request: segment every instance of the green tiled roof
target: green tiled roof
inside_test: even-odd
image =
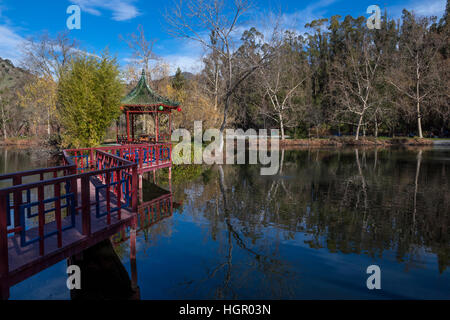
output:
[[[123,105],[137,106],[160,105],[178,107],[180,104],[165,97],[161,96],[152,90],[146,82],[145,72],[143,69],[142,75],[136,87],[126,96],[121,101]]]

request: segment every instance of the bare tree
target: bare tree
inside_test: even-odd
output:
[[[442,46],[435,33],[429,29],[430,18],[417,18],[414,14],[404,10],[404,22],[402,28],[402,34],[399,45],[399,50],[395,65],[392,68],[390,77],[388,77],[388,82],[401,94],[400,101],[406,113],[410,113],[414,114],[417,120],[417,125],[419,137],[423,138],[422,122],[424,111],[424,102],[431,97],[438,87],[439,81],[439,75],[436,56]],[[402,99],[404,97],[408,98],[406,100],[413,101],[413,105]]]
[[[154,46],[158,41],[155,39],[147,39],[143,25],[138,25],[137,34],[133,33],[129,35],[125,38],[121,35],[118,37],[122,40],[126,42],[129,47],[132,51],[132,57],[130,65],[135,66],[141,66],[133,69],[140,72],[140,68],[144,68],[149,81],[152,81],[153,68],[151,64],[153,62],[157,62],[161,60],[154,52]]]
[[[78,49],[78,45],[77,41],[70,38],[68,32],[60,33],[53,39],[48,33],[45,33],[37,39],[33,38],[29,38],[23,45],[22,50],[23,53],[22,66],[29,70],[34,74],[39,76],[50,77],[56,80],[58,80],[64,68],[70,60],[72,56],[80,54],[82,52]]]
[[[200,44],[207,50],[215,54],[220,58],[222,66],[221,80],[223,84],[221,87],[220,100],[223,105],[223,118],[220,130],[222,134],[226,126],[230,109],[232,96],[245,79],[246,79],[264,64],[268,59],[268,55],[261,55],[255,59],[249,59],[245,61],[236,59],[235,53],[239,42],[237,35],[239,28],[239,24],[251,7],[250,3],[246,0],[235,0],[231,6],[227,6],[224,1],[216,0],[189,0],[185,2],[174,3],[172,10],[167,12],[165,18],[169,26],[168,33],[175,37],[194,41]],[[210,35],[214,36],[208,39]]]
[[[330,84],[334,100],[342,107],[342,112],[348,114],[356,116],[357,123],[356,140],[359,140],[361,129],[365,124],[367,112],[375,106],[377,102],[375,81],[377,80],[381,59],[381,52],[374,46],[370,32],[362,28],[358,32],[354,32],[347,35],[344,41],[345,48],[342,58],[334,62],[331,73],[332,77]]]
[[[38,126],[41,121],[46,123],[48,137],[50,136],[52,123],[55,120],[57,83],[72,57],[83,54],[87,54],[78,49],[78,44],[76,40],[70,38],[68,32],[64,32],[52,37],[47,32],[36,38],[29,38],[22,46],[23,57],[21,63],[21,65],[32,73],[35,77],[31,78],[23,87],[23,92],[18,92],[18,97],[22,107],[28,108],[28,114],[33,118],[29,120]],[[47,114],[43,118],[42,114]]]
[[[278,123],[281,131],[281,139],[285,141],[285,128],[298,125],[298,116],[305,103],[305,98],[307,95],[305,84],[309,76],[309,66],[304,55],[303,48],[303,38],[291,32],[286,31],[284,34],[275,34],[268,49],[273,51],[273,58],[267,66],[258,70],[261,77],[264,93],[270,103],[270,108],[261,108],[261,113]]]
[[[125,72],[125,78],[132,83],[137,81],[139,79],[142,69],[145,69],[146,81],[150,84],[152,80],[160,79],[167,76],[167,69],[161,58],[154,53],[154,47],[157,42],[157,39],[149,39],[146,37],[144,28],[142,25],[138,25],[137,29],[137,33],[132,33],[125,38],[121,35],[118,37],[122,40],[126,42],[128,46],[132,51],[132,56]],[[143,131],[148,132],[153,123],[146,114],[141,116],[142,121]]]
[[[204,79],[206,79],[205,91],[213,98],[214,102],[214,110],[218,110],[220,96],[221,76],[222,61],[220,56],[216,50],[212,50],[208,56],[203,59],[205,66],[203,73]],[[210,36],[210,42],[213,46],[217,46],[217,37],[215,32],[212,32]]]

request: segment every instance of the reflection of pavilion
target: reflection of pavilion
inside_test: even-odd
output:
[[[154,225],[168,218],[172,217],[174,208],[173,195],[170,191],[166,191],[152,184],[153,188],[157,189],[160,194],[148,201],[143,202],[142,200],[138,207],[137,222],[136,232],[137,234],[148,229]],[[124,227],[121,232],[113,237],[111,242],[116,246],[130,239],[130,234]]]
[[[180,104],[169,99],[161,96],[154,92],[148,85],[146,79],[145,72],[143,69],[142,75],[137,85],[122,101],[122,105],[121,109],[125,118],[126,126],[126,135],[123,135],[121,121],[117,121],[117,142],[121,144],[142,143],[147,143],[170,142],[172,130],[172,110],[176,110],[181,111]],[[154,134],[149,134],[146,132],[137,136],[137,125],[136,121],[139,116],[145,116],[150,114],[154,121]]]
[[[145,233],[149,231],[151,227],[173,216],[174,205],[177,206],[173,202],[173,193],[160,188],[154,184],[151,185],[153,189],[151,193],[151,200],[144,201],[141,188],[140,197],[140,203],[138,207],[137,219],[135,228],[129,230],[125,227],[117,234],[111,238],[112,245],[116,248],[122,244],[130,240],[130,246],[131,284],[134,292],[136,292],[136,297],[140,296],[140,291],[137,280],[138,276],[138,273],[136,257],[136,237],[141,233]]]

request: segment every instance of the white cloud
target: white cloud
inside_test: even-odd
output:
[[[202,71],[203,67],[203,58],[205,51],[201,44],[195,41],[191,41],[183,39],[169,39],[171,38],[155,43],[154,52],[161,60],[158,62],[165,64],[168,68],[169,75],[174,75],[178,67],[184,72],[190,72],[196,74]],[[130,52],[124,52],[125,57],[121,58],[122,66],[129,64],[135,64],[136,60],[131,56],[129,56]]]
[[[401,5],[396,6],[388,7],[388,13],[394,18],[400,18],[402,14],[403,9],[410,11],[412,11],[417,14],[421,16],[437,16],[439,19],[445,12],[446,0],[429,0],[425,2],[420,0],[415,0],[408,3]]]
[[[106,10],[112,12],[112,19],[116,21],[124,21],[132,19],[140,15],[138,8],[133,4],[136,0],[112,0],[108,1],[102,0],[70,0],[71,2],[80,6],[81,10],[89,13],[93,15],[99,16],[102,14],[101,11]]]
[[[304,25],[314,20],[323,18],[328,15],[328,9],[327,7],[340,0],[320,0],[322,1],[317,1],[305,7],[304,9],[296,11],[293,13],[287,14],[283,14],[281,23],[284,28],[296,30],[302,33],[305,31]]]
[[[436,16],[440,17],[444,14],[446,5],[446,0],[430,0],[426,2],[420,1],[421,2],[416,2],[413,4],[411,9],[416,13],[420,15],[429,16]]]
[[[170,68],[170,74],[174,75],[178,67],[184,72],[190,72],[196,74],[200,72],[203,68],[203,63],[201,57],[197,56],[193,56],[179,55],[176,54],[172,55],[164,56],[163,59],[169,64]]]
[[[199,73],[203,68],[203,63],[204,49],[200,43],[193,41],[176,39],[171,40],[166,40],[156,45],[155,49],[157,54],[161,57],[164,62],[170,66],[170,74],[174,74],[178,67],[184,72]],[[287,29],[296,30],[303,33],[305,24],[315,19],[324,17],[328,11],[328,6],[341,0],[320,0],[309,5],[302,9],[289,14],[283,14],[281,18],[281,27]],[[263,33],[265,37],[271,35],[271,23],[268,21],[276,19],[276,13],[271,11],[267,12],[254,12],[253,17],[249,19],[246,23],[238,26],[233,34],[233,39],[238,42],[243,32],[253,26]],[[208,32],[199,30],[199,32],[207,42],[208,39]],[[121,60],[126,63],[134,62],[129,58],[125,58]],[[166,48],[178,48],[170,52],[164,52]]]
[[[19,62],[21,56],[20,45],[26,40],[18,34],[11,28],[5,25],[0,25],[0,57],[11,60],[16,66]]]

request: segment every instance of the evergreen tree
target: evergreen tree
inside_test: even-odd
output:
[[[185,78],[180,68],[178,68],[174,77],[172,80],[172,86],[175,90],[179,91],[183,89],[185,85]]]

